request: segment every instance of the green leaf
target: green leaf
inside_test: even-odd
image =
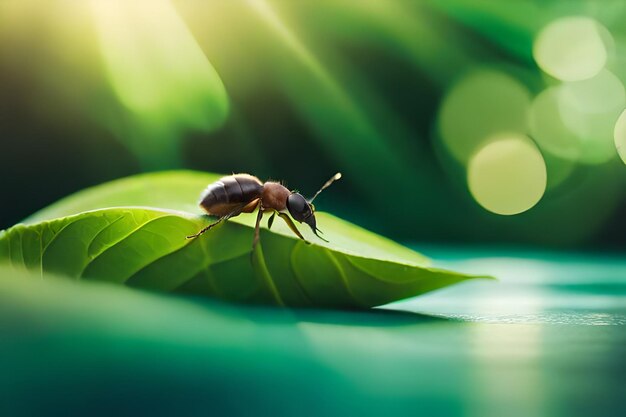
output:
[[[428,267],[428,259],[409,249],[326,213],[316,212],[319,226],[324,228],[329,243],[324,243],[303,227],[301,232],[313,244],[307,244],[296,238],[284,223],[276,221],[271,231],[262,228],[259,249],[252,255],[251,248],[255,215],[242,215],[215,228],[196,239],[185,239],[213,220],[207,216],[190,214],[200,212],[195,203],[201,190],[219,176],[192,172],[170,172],[141,175],[116,181],[77,193],[35,214],[27,222],[0,233],[0,261],[8,260],[15,266],[43,272],[50,271],[77,279],[109,281],[147,289],[202,294],[232,301],[296,306],[370,307],[413,296],[474,277]],[[123,205],[162,207],[115,207]]]
[[[112,181],[77,192],[37,212],[25,219],[23,223],[34,223],[80,213],[81,212],[110,207],[135,206],[144,206],[183,211],[194,213],[201,213],[197,203],[201,191],[210,183],[219,179],[222,175],[190,171],[166,171],[162,172],[141,174]]]

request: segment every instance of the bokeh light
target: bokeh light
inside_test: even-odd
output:
[[[619,117],[615,125],[614,132],[614,140],[617,151],[620,157],[625,164],[626,162],[626,110],[624,110]]]
[[[533,55],[540,68],[548,74],[562,81],[572,81],[583,80],[595,76],[606,65],[611,36],[607,29],[592,18],[580,16],[572,16],[556,20],[547,25],[538,35],[533,46]]]
[[[464,162],[492,136],[499,132],[516,132],[522,134],[527,132],[527,116],[530,105],[530,95],[527,89],[519,82],[506,73],[491,69],[482,69],[469,74],[454,86],[445,98],[439,113],[439,130],[444,144],[454,157],[460,162]]]
[[[561,158],[586,164],[599,164],[607,162],[615,156],[615,148],[613,142],[613,130],[617,117],[626,104],[626,93],[620,80],[608,70],[602,70],[595,76],[584,81],[567,82],[548,88],[540,93],[533,101],[529,115],[529,126],[531,135],[543,150]]]
[[[545,191],[547,183],[547,177],[545,161],[537,148],[528,137],[519,134],[505,133],[495,137],[472,157],[468,167],[467,178],[470,192],[479,204],[491,212],[504,215],[511,215],[524,212],[536,205],[542,197]]]
[[[532,136],[537,142],[541,149],[554,155],[562,158],[576,161],[580,158],[582,150],[582,145],[580,140],[563,122],[559,106],[559,99],[561,86],[554,86],[546,89],[536,96],[532,103],[529,115],[529,129]]]
[[[626,104],[626,93],[620,80],[608,70],[602,70],[592,78],[581,81],[564,83],[561,87],[559,95],[559,108],[564,124],[579,137],[583,148],[580,161],[584,163],[602,163],[606,162],[615,156],[615,149],[613,143],[613,130],[616,120]]]

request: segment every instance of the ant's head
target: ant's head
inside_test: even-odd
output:
[[[296,192],[292,192],[287,199],[287,208],[293,218],[297,221],[301,223],[303,222],[309,225],[315,235],[325,241],[327,241],[317,234],[322,232],[316,227],[315,209],[312,203],[315,198],[325,189],[335,181],[341,178],[341,174],[337,173],[323,185],[309,201],[308,201],[300,194]]]
[[[314,208],[301,194],[295,192],[290,194],[287,200],[287,207],[289,212],[294,219],[299,222],[303,222],[309,225],[313,232],[315,234],[319,237],[315,219]]]

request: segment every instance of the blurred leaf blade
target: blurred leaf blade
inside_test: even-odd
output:
[[[159,0],[151,3],[149,8],[142,2],[125,2],[116,0],[108,2],[91,2],[92,14],[105,74],[112,90],[120,103],[124,121],[120,126],[118,120],[103,120],[134,153],[145,167],[173,166],[181,163],[180,141],[187,130],[213,131],[224,123],[229,113],[229,99],[221,78],[198,44],[193,36],[170,2]]]

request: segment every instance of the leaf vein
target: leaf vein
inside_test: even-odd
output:
[[[121,238],[113,242],[102,251],[95,256],[86,263],[78,277],[82,277],[87,268],[97,259],[103,254],[114,247],[130,237],[144,227],[153,222],[157,220],[166,218],[171,217],[177,217],[172,215],[163,215],[150,219],[142,224],[134,228],[128,233]],[[134,213],[133,216],[134,219]]]
[[[205,244],[197,239],[188,239],[186,243],[181,247],[171,252],[162,255],[148,263],[142,266],[123,282],[127,282],[153,264],[171,255],[175,255],[177,253],[198,242],[204,255],[201,266],[181,284],[181,286],[193,278],[199,273],[211,266],[215,266],[223,263],[228,262],[245,255],[248,253],[247,251],[243,253],[223,259],[217,262],[212,262],[211,255],[207,250]],[[212,287],[217,288],[214,282],[212,282]]]
[[[330,260],[338,270],[340,277],[345,287],[347,292],[354,301],[358,304],[360,304],[360,301],[353,292],[343,266],[340,261],[336,258],[334,252],[327,250],[324,252],[329,256]]]
[[[87,253],[88,257],[91,252],[91,248],[93,244],[100,234],[112,226],[120,220],[124,218],[124,217],[125,216],[121,215],[116,218],[110,222],[105,225],[105,226],[96,233],[94,235],[87,245]]]

